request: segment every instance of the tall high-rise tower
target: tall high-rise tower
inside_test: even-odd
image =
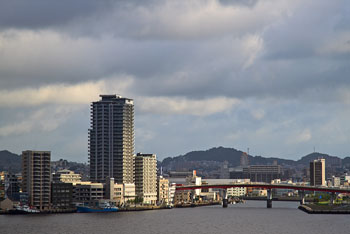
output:
[[[28,204],[34,207],[39,210],[46,210],[50,209],[51,193],[51,170],[50,163],[51,153],[48,151],[34,151],[28,150],[22,152],[22,177],[23,175],[22,184],[22,192],[28,194]]]
[[[105,182],[106,178],[114,178],[117,183],[134,183],[134,110],[133,99],[125,98],[115,95],[100,95],[101,100],[91,104],[91,129],[89,129],[89,151],[90,173],[90,180],[96,182]]]
[[[310,163],[310,185],[313,186],[324,186],[326,185],[325,170],[325,159],[318,159],[311,162]]]

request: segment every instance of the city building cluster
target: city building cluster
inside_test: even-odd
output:
[[[220,168],[220,176],[216,179],[198,176],[196,171],[170,171],[165,174],[157,170],[157,159],[155,154],[134,153],[135,149],[134,136],[134,104],[132,99],[114,95],[100,95],[101,100],[91,103],[91,122],[88,140],[89,164],[89,171],[88,176],[66,169],[67,161],[60,161],[54,166],[60,170],[53,169],[50,151],[27,150],[22,152],[22,173],[15,174],[8,172],[0,172],[0,209],[7,210],[23,206],[36,211],[46,212],[74,211],[78,205],[93,207],[97,204],[106,203],[125,208],[140,206],[168,206],[201,203],[219,202],[223,197],[238,198],[251,196],[267,196],[267,191],[259,188],[239,187],[229,188],[225,191],[214,188],[176,191],[176,185],[203,185],[253,183],[260,182],[264,183],[295,184],[291,179],[282,180],[283,169],[276,161],[273,165],[249,165],[248,154],[243,154],[240,160],[240,167],[232,169],[227,162],[223,162]],[[338,187],[348,187],[350,182],[350,175],[345,174],[326,178],[326,164],[325,159],[318,159],[310,162],[309,175],[309,181],[297,182],[304,185]],[[275,196],[295,196],[297,192],[293,190],[280,189],[275,191]]]

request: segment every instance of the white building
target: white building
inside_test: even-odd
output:
[[[176,183],[171,183],[169,187],[169,204],[174,204],[174,201],[176,189]]]
[[[124,203],[128,202],[130,200],[134,200],[136,196],[136,192],[135,185],[134,183],[126,183],[124,184],[123,185],[123,199]]]
[[[155,154],[144,154],[138,153],[135,157],[135,178],[136,196],[143,198],[143,203],[148,204],[156,204],[157,198],[157,162]]]
[[[200,176],[199,178],[196,174],[196,170],[193,170],[193,172],[192,176],[188,176],[186,179],[186,184],[189,185],[194,185],[198,186],[202,185],[202,181]],[[199,196],[201,192],[201,189],[196,189],[195,192],[195,196]]]

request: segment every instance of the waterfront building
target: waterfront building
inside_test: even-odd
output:
[[[73,201],[73,184],[71,183],[62,182],[58,181],[59,182],[52,182],[51,187],[51,202],[52,208],[57,209],[69,209],[74,208]]]
[[[143,202],[147,204],[155,204],[157,200],[157,162],[155,154],[146,154],[138,153],[135,157],[135,177],[136,195],[143,198]]]
[[[176,190],[174,198],[174,204],[187,203],[191,203],[192,201],[192,196],[191,191],[187,190],[179,190],[181,191]]]
[[[253,165],[243,168],[243,175],[244,179],[250,179],[251,182],[262,182],[269,183],[273,180],[276,179],[280,179],[282,175],[282,169],[280,165]]]
[[[115,95],[100,95],[101,100],[91,104],[91,127],[89,130],[89,152],[90,174],[90,180],[94,182],[104,182],[108,178],[114,178],[116,182],[120,184],[127,183],[134,183],[134,108],[133,99],[125,98]]]
[[[6,193],[7,197],[13,201],[19,201],[20,199],[21,186],[22,182],[22,177],[21,173],[13,174],[14,173],[10,173],[7,175],[7,179],[5,180],[5,184],[7,184],[7,188]]]
[[[175,195],[176,189],[176,183],[170,183],[169,190],[169,204],[174,204]]]
[[[73,200],[76,202],[87,202],[104,199],[105,194],[104,193],[104,184],[102,183],[84,182],[83,182],[76,184],[74,187],[73,196]]]
[[[73,173],[75,172],[70,170],[64,169],[59,171],[58,171],[55,173],[53,173],[53,182],[73,183],[77,183],[81,182],[81,175],[79,174]]]
[[[105,199],[113,200],[118,206],[122,206],[126,203],[130,202],[130,201],[135,199],[135,184],[131,183],[132,184],[122,184],[114,183],[114,178],[112,178],[108,181],[106,181],[105,188]]]
[[[0,201],[4,200],[6,197],[5,181],[5,175],[4,173],[6,172],[0,172]]]
[[[192,175],[187,177],[186,180],[186,184],[189,185],[194,185],[198,186],[202,185],[202,182],[201,177],[197,176],[196,171],[197,170],[193,170]],[[201,189],[197,189],[194,191],[194,195],[196,196],[199,196],[201,192]]]
[[[34,207],[39,210],[50,210],[51,194],[51,172],[50,163],[51,153],[48,151],[34,151],[28,150],[22,152],[22,174],[23,178],[22,185],[22,191],[28,195],[28,202],[30,206]]]
[[[160,204],[168,204],[169,202],[169,180],[165,179],[163,176],[159,176],[157,180],[157,203]]]
[[[310,185],[313,186],[326,186],[325,169],[325,159],[317,159],[312,162],[310,162]]]
[[[136,187],[134,183],[126,183],[124,184],[123,185],[123,200],[124,204],[130,201],[135,199],[136,197]]]
[[[228,188],[227,191],[227,196],[230,197],[236,197],[245,196],[247,192],[247,188],[245,187],[235,187],[231,188]]]

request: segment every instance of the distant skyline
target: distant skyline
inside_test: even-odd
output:
[[[47,0],[45,5],[39,0],[0,0],[0,150],[5,149],[18,154],[27,149],[51,151],[53,161],[62,158],[74,161],[88,162],[88,132],[90,116],[90,103],[98,100],[100,94],[115,94],[134,99],[135,107],[135,152],[154,153],[161,160],[169,156],[175,156],[195,150],[204,150],[214,147],[222,146],[245,150],[249,147],[251,155],[258,155],[296,160],[314,150],[343,158],[350,155],[350,124],[350,2],[345,0],[291,0],[193,0],[189,1],[163,0],[125,1],[93,0],[59,1]]]

